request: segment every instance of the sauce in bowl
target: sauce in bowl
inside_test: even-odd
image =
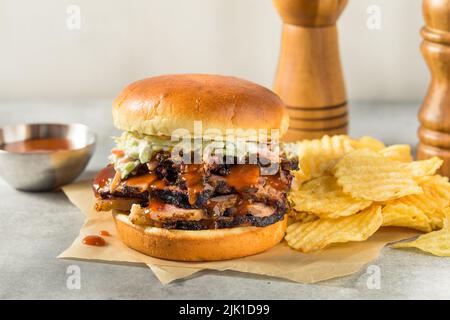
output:
[[[73,148],[71,140],[64,138],[42,138],[38,139],[34,139],[22,141],[7,143],[3,144],[0,148],[1,149],[7,152],[16,153],[38,153],[60,151],[65,150],[69,150]]]

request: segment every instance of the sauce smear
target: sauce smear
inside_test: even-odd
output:
[[[148,173],[143,175],[135,176],[131,177],[126,180],[123,181],[127,186],[139,188],[144,190],[148,190],[149,186],[154,184],[158,178],[156,174],[154,173]]]
[[[150,201],[149,206],[151,210],[155,212],[159,212],[164,210],[166,204],[161,200],[158,198],[151,198]]]
[[[244,215],[248,213],[248,207],[251,203],[246,199],[242,199],[239,203],[236,208],[237,210],[237,215]]]
[[[164,189],[167,185],[164,180],[159,180],[157,175],[152,172],[148,173],[131,177],[120,182],[121,184],[146,190],[153,189]],[[100,189],[102,189],[110,185],[116,173],[113,165],[109,165],[104,168],[94,177],[93,184],[93,189],[97,196]]]
[[[101,230],[99,233],[100,236],[111,236],[111,234],[107,231],[105,230]]]
[[[204,173],[202,164],[184,164],[182,168],[181,178],[185,181],[188,192],[188,198],[190,205],[194,205],[197,199],[197,193],[203,192],[204,186],[203,182],[204,178]]]
[[[110,165],[101,170],[94,178],[93,183],[93,188],[96,195],[97,197],[98,195],[98,191],[108,185],[114,177],[116,172],[115,171],[114,166]]]
[[[89,235],[84,238],[83,237],[82,243],[86,245],[95,246],[104,246],[106,245],[106,241],[101,237],[96,235]]]
[[[34,139],[22,141],[7,143],[2,146],[2,149],[8,152],[19,153],[35,153],[68,150],[72,149],[72,144],[69,139],[61,138],[47,138],[43,139]]]
[[[280,191],[288,191],[288,185],[282,181],[280,175],[278,174],[276,175],[266,176],[266,183],[272,187],[273,188]]]

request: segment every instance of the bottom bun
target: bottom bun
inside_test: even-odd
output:
[[[241,227],[233,228],[195,231],[191,230],[178,230],[153,227],[144,227],[133,224],[129,221],[127,215],[112,211],[113,215],[119,237],[128,246],[138,251],[147,255],[168,260],[187,261],[210,261],[231,259],[243,257],[260,253],[269,249],[277,244],[283,239],[287,224],[287,217],[277,223],[264,227]]]

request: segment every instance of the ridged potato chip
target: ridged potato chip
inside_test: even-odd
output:
[[[445,216],[444,211],[450,204],[450,184],[448,183],[448,179],[440,176],[432,176],[427,179],[422,179],[419,183],[423,190],[423,194],[411,195],[403,197],[394,201],[395,204],[402,204],[415,207],[421,210],[430,220],[430,225],[433,231],[434,230],[442,228]]]
[[[450,205],[450,184],[448,178],[438,175],[426,177],[422,183],[425,185],[425,190],[431,187],[435,194],[439,194],[440,200],[438,201],[435,200],[437,197],[434,198],[434,204],[440,204],[441,210],[437,210],[433,212],[426,212],[430,218],[432,222],[433,229],[439,229],[443,227],[443,223],[445,219],[445,211]],[[445,207],[444,211],[441,207]]]
[[[313,213],[322,218],[337,218],[352,215],[368,207],[372,204],[372,201],[356,199],[353,198],[347,194],[343,193],[342,188],[337,184],[336,179],[332,176],[321,176],[323,177],[316,178],[305,183],[298,189],[292,191],[289,197],[296,211],[300,211]]]
[[[294,223],[287,228],[287,234],[285,238],[289,246],[295,249],[305,253],[324,248],[334,243],[340,243],[352,241],[362,241],[367,239],[378,230],[382,223],[383,219],[381,212],[381,206],[372,206],[359,213],[351,216],[334,219],[321,219],[307,223]]]
[[[419,236],[416,240],[408,242],[403,242],[392,245],[393,248],[416,248],[421,250],[432,254],[438,256],[446,257],[450,257],[450,240],[449,217],[449,208],[447,208],[445,213],[447,218],[445,225],[441,230],[429,233]]]
[[[432,176],[427,176],[421,177],[416,179],[419,183],[422,186],[426,186],[434,189],[441,197],[449,200],[450,202],[450,186],[449,179],[446,177],[438,175],[434,175]]]
[[[401,203],[390,203],[382,208],[383,222],[382,226],[388,226],[403,227],[410,228],[425,232],[432,232],[431,221],[427,215],[420,209],[413,205],[409,205]]]
[[[284,150],[290,154],[298,157],[299,161],[299,170],[294,172],[297,179],[302,182],[317,177],[330,170],[335,164],[340,157],[347,153],[356,149],[367,148],[377,151],[385,148],[385,145],[379,140],[369,137],[362,137],[357,141],[345,135],[340,135],[330,136],[326,135],[320,139],[305,140],[295,143],[288,143],[284,144]]]
[[[444,229],[439,230],[419,236],[419,238],[413,241],[409,242],[404,242],[395,244],[391,247],[396,248],[416,248],[421,250],[432,254],[438,256],[446,257],[450,257],[450,231]]]
[[[374,138],[368,136],[364,136],[354,142],[353,145],[355,149],[361,149],[366,148],[370,149],[374,151],[379,151],[385,148],[385,147],[384,143]]]
[[[450,256],[449,231],[430,232],[443,228],[450,205],[450,183],[448,178],[435,174],[442,164],[442,160],[437,157],[422,161],[413,161],[410,145],[394,145],[387,147],[380,141],[370,137],[363,137],[357,140],[342,136],[326,136],[321,139],[303,141],[284,145],[287,151],[295,154],[299,159],[299,170],[294,173],[294,179],[289,197],[292,207],[290,214],[290,224],[285,238],[290,246],[303,252],[309,252],[322,249],[334,243],[366,240],[382,226],[392,226],[405,227],[431,233],[422,236],[413,242],[398,244],[397,247],[416,247],[437,255]]]
[[[411,172],[411,173],[414,177],[418,177],[429,176],[434,175],[437,171],[442,165],[443,164],[443,160],[437,157],[434,157],[429,159],[420,161],[416,161],[408,163],[403,164],[404,167]]]
[[[405,163],[389,160],[378,153],[368,149],[359,149],[351,152],[342,157],[335,167],[335,174],[339,185],[343,187],[343,191],[355,198],[381,202],[398,198],[412,194],[419,194],[423,192],[422,189],[414,179],[411,173],[411,168],[404,168]]]
[[[289,211],[289,215],[295,222],[304,223],[311,222],[316,220],[320,218],[316,215],[311,213],[305,212],[298,212],[294,210],[293,209],[290,213]]]
[[[392,145],[383,149],[379,150],[379,153],[385,157],[390,159],[391,160],[405,162],[412,162],[413,158],[411,154],[411,149],[410,145],[404,144],[399,144],[397,145]]]
[[[293,144],[286,144],[285,149],[298,156],[299,162],[299,170],[294,172],[296,179],[301,182],[306,181],[312,178],[317,177],[329,169],[333,167],[336,160],[346,153],[353,150],[352,141],[350,137],[344,135],[328,136],[326,135],[320,139],[306,140]]]

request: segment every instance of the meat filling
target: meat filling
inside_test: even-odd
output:
[[[135,173],[124,180],[117,181],[117,174],[112,166],[108,166],[99,173],[94,181],[93,186],[97,199],[96,209],[101,212],[113,209],[125,212],[131,211],[129,217],[132,222],[143,225],[192,230],[209,229],[243,226],[264,226],[272,224],[282,219],[287,210],[287,195],[292,179],[290,171],[295,165],[282,157],[277,174],[267,176],[261,175],[262,168],[261,164],[223,164],[211,163],[182,165],[173,163],[167,153],[160,152],[149,162],[137,168]]]

